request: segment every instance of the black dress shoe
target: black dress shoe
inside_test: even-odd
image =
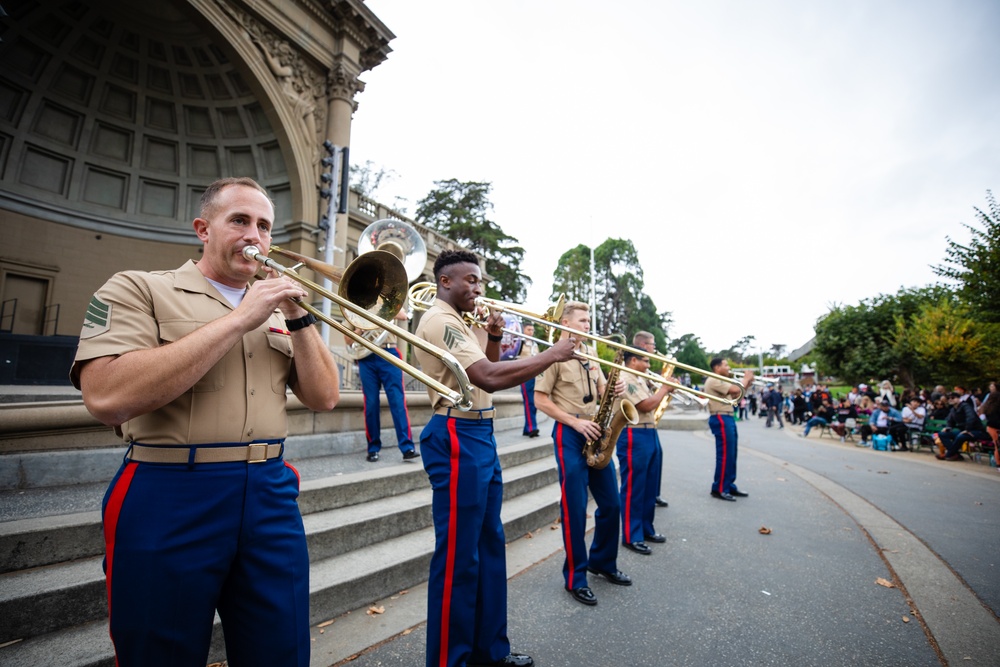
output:
[[[369,452],[366,459],[369,462],[377,462],[379,459],[379,453],[377,452]]]
[[[539,437],[539,432],[537,429],[528,433],[527,436],[530,438],[534,438]]]
[[[533,667],[534,663],[533,659],[529,656],[522,654],[514,654],[512,653],[501,660],[488,663],[467,663],[467,667]]]
[[[655,504],[658,507],[668,507],[668,502],[660,497],[656,497]]]
[[[652,551],[651,547],[644,542],[635,542],[633,543],[623,543],[623,546],[630,550],[643,555],[650,555]]]
[[[603,571],[587,567],[588,571],[592,574],[602,576],[608,580],[611,583],[622,586],[632,586],[632,581],[629,576],[620,571],[611,572]]]
[[[730,490],[730,495],[734,497],[748,497],[749,495],[750,494],[737,490],[732,490],[731,492]]]
[[[581,587],[569,591],[574,599],[588,606],[593,606],[597,604],[597,597],[589,587]]]
[[[414,450],[409,450],[404,452],[402,456],[404,460],[413,460],[411,459],[419,458],[420,454]]]
[[[658,533],[650,535],[644,535],[645,540],[655,543],[666,543],[666,537]]]
[[[727,501],[734,501],[737,499],[728,493],[720,493],[715,490],[711,491],[711,496],[715,498],[721,499]]]

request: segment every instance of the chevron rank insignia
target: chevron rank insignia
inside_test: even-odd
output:
[[[105,332],[110,328],[110,324],[112,313],[112,306],[103,302],[94,294],[86,310],[85,318],[81,332],[80,338],[85,339],[93,337]]]
[[[457,345],[464,344],[465,338],[461,331],[448,323],[444,328],[443,340],[449,349],[454,349]]]
[[[631,384],[627,384],[627,389],[628,393],[633,395],[637,393],[638,393],[638,389],[635,385]]]

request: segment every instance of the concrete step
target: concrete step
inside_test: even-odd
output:
[[[0,573],[42,566],[102,554],[104,549],[100,512],[95,510],[0,521]],[[303,481],[300,489],[299,506],[303,516],[332,509],[357,505],[383,498],[428,488],[427,477],[418,459],[416,463],[405,463],[375,468],[370,466],[362,471]],[[505,432],[498,434],[499,453],[505,472],[505,484],[521,484],[520,475],[513,470],[527,462],[550,459],[552,446],[549,438],[525,439],[518,433]],[[89,496],[86,506],[99,508],[105,484],[87,485],[83,488],[22,491],[18,495],[32,495],[38,498],[24,500],[26,514],[39,505],[44,513],[60,508],[59,502],[42,496],[60,495],[61,491],[72,495],[74,502],[69,504],[74,509],[80,506],[80,493]],[[325,470],[336,463],[348,468],[343,456],[299,461],[298,466],[303,477],[316,473],[316,467]],[[509,487],[504,493],[509,496],[512,492]]]
[[[0,613],[4,618],[4,642],[28,634],[28,620],[46,614],[45,634],[36,635],[0,649],[0,663],[10,667],[33,667],[51,662],[53,656],[59,656],[59,664],[74,667],[101,667],[114,665],[113,650],[107,631],[103,592],[104,581],[98,557],[71,564],[59,564],[61,582],[76,581],[73,591],[62,592],[59,583],[51,582],[40,592],[45,598],[42,608],[18,602],[36,586],[26,572],[3,575],[16,585],[8,586],[8,581],[0,578]],[[434,547],[433,527],[427,526],[398,536],[367,544],[351,551],[314,560],[310,572],[310,624],[316,624],[356,609],[360,609],[381,598],[425,581]],[[558,517],[558,486],[553,482],[504,501],[502,517],[508,542],[552,522]],[[89,597],[100,601],[98,620],[84,618],[95,614],[94,610],[82,609],[80,614],[67,615],[67,605],[76,605],[71,593],[89,589]],[[210,657],[212,661],[224,659],[224,645],[217,619]],[[390,503],[405,504],[420,497],[421,491],[385,499]],[[528,479],[545,473],[517,470],[519,478]],[[530,462],[523,467],[541,469],[540,462]],[[309,521],[320,521],[317,515]]]

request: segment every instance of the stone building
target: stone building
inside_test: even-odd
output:
[[[0,19],[0,219],[4,242],[0,248],[0,352],[0,383],[41,381],[43,359],[54,359],[74,346],[90,295],[113,273],[124,269],[172,269],[201,252],[191,227],[200,195],[208,183],[221,176],[252,176],[268,189],[276,203],[275,242],[306,255],[317,256],[320,221],[328,203],[319,196],[324,140],[347,147],[363,74],[386,60],[393,35],[361,0],[164,0],[149,3],[120,0],[0,0],[9,15]],[[359,232],[377,217],[401,217],[352,191],[349,213],[336,218],[336,264],[342,266],[355,256]],[[432,256],[449,241],[423,229]]]

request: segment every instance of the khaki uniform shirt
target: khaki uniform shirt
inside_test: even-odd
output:
[[[626,384],[626,389],[623,398],[627,399],[637,406],[644,400],[653,396],[655,392],[651,391],[648,380],[641,375],[632,373],[622,372],[620,377]],[[638,424],[650,424],[654,423],[653,414],[653,410],[645,412],[638,412],[639,419]],[[620,397],[615,407],[618,409],[621,399]]]
[[[518,359],[529,358],[538,354],[538,345],[533,341],[527,340],[523,340],[520,350],[517,356]]]
[[[582,415],[590,417],[596,414],[601,398],[598,387],[604,383],[605,378],[598,363],[575,359],[571,359],[552,365],[536,378],[535,391],[547,394],[555,405],[571,415]],[[583,398],[589,394],[594,397],[590,402],[584,403]]]
[[[415,335],[438,347],[451,353],[464,369],[483,359],[487,358],[482,344],[457,311],[441,299],[436,299],[434,305],[426,311],[419,323]],[[414,346],[414,353],[423,372],[452,389],[459,391],[458,382],[453,373],[436,357]],[[485,410],[493,407],[492,394],[474,386],[472,410]],[[428,392],[434,410],[452,407],[452,404],[429,387]]]
[[[707,378],[703,391],[704,393],[728,399],[731,398],[728,394],[729,388],[734,385],[715,378]],[[732,415],[734,412],[734,406],[717,401],[710,400],[707,406],[710,414],[715,414]]]
[[[128,442],[174,445],[236,443],[283,438],[287,434],[286,411],[286,386],[294,377],[292,343],[279,310],[254,331],[249,332],[188,391],[161,408],[127,421],[115,430]],[[192,260],[174,271],[143,272],[129,271],[114,275],[90,301],[71,375],[72,383],[79,389],[80,364],[84,361],[167,345],[234,310],[231,305],[205,278]]]

